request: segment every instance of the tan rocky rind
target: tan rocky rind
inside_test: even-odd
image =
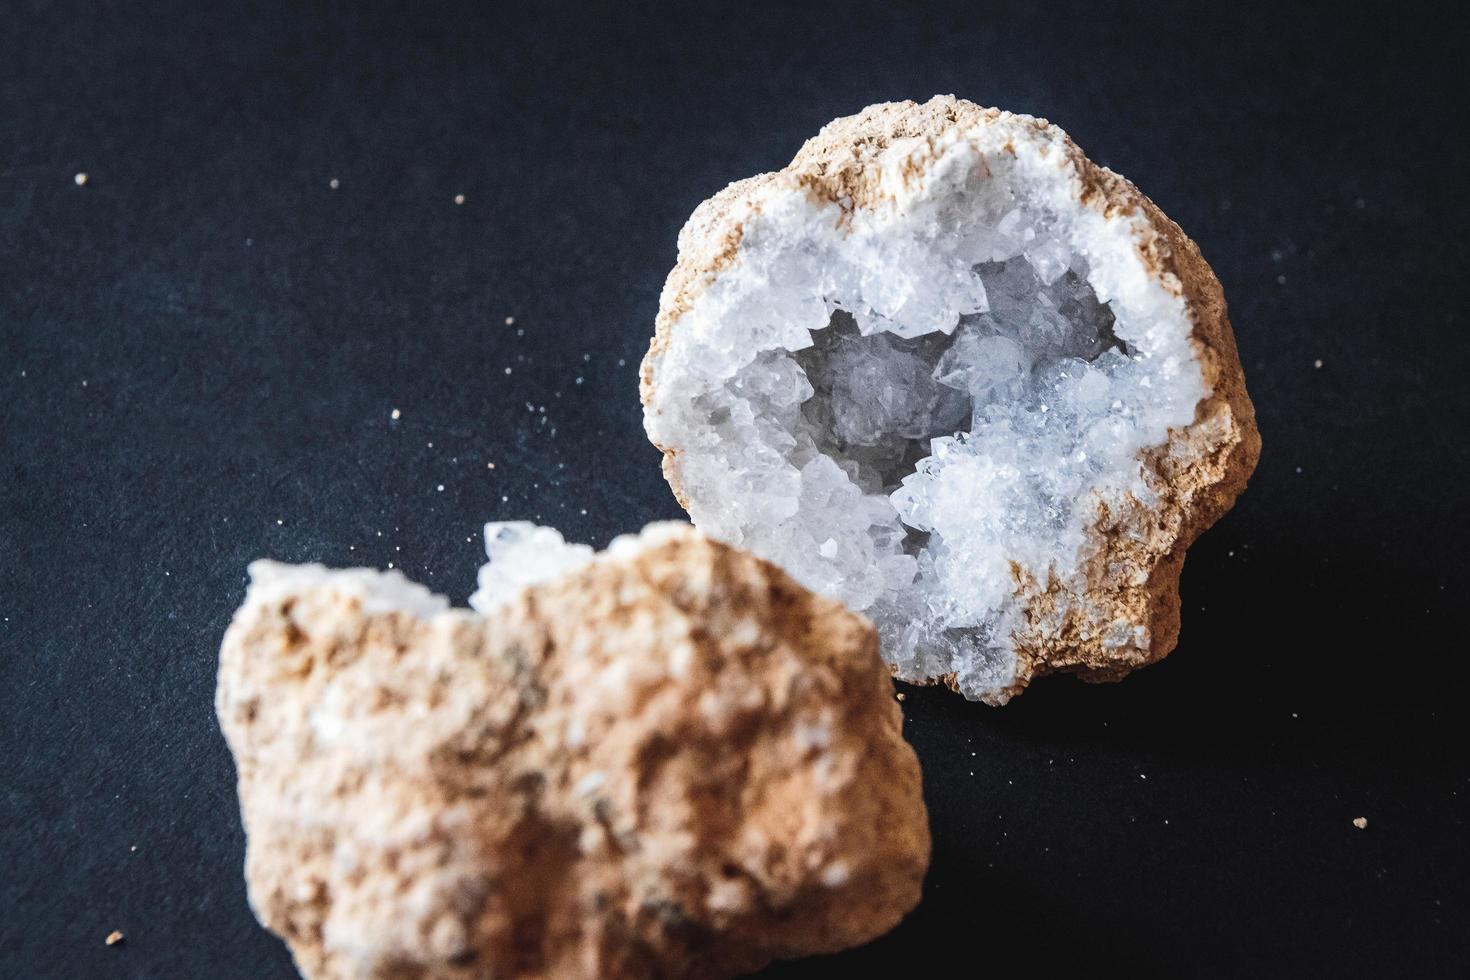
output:
[[[457,609],[426,616],[386,610],[328,579],[305,589],[253,588],[223,642],[217,699],[219,721],[237,761],[250,900],[260,922],[286,939],[302,973],[314,978],[726,977],[784,958],[846,948],[886,932],[918,901],[930,846],[916,757],[901,737],[902,719],[870,625],[833,602],[814,596],[759,559],[685,532],[666,535],[634,554],[604,557],[560,580],[528,589],[489,619]],[[282,566],[256,567],[257,583]]]
[[[893,202],[892,175],[885,175],[884,152],[901,143],[906,154],[901,180],[917,179],[955,137],[973,140],[989,128],[1008,134],[1005,148],[1015,155],[1010,140],[1032,144],[1076,177],[1077,205],[1129,220],[1134,244],[1148,274],[1185,303],[1206,392],[1190,425],[1171,430],[1169,444],[1143,453],[1147,481],[1160,503],[1100,510],[1086,537],[1087,586],[1079,601],[1059,601],[1059,585],[1015,569],[1016,596],[1025,607],[1025,624],[1012,634],[1018,661],[1016,683],[983,699],[1002,704],[1037,676],[1068,671],[1093,681],[1114,680],[1173,651],[1179,636],[1179,577],[1187,547],[1233,504],[1258,462],[1260,441],[1221,287],[1194,243],[1127,179],[1090,161],[1065,133],[1045,120],[986,108],[946,95],[924,102],[876,104],[853,116],[835,120],[805,144],[787,168],[734,183],[698,207],[678,237],[679,257],[664,286],[655,334],[640,373],[643,404],[653,401],[657,368],[692,304],[738,256],[747,221],[768,201],[799,187],[820,204],[837,204],[846,216]],[[1107,647],[1100,624],[1127,620],[1147,628],[1144,642]],[[666,478],[682,506],[690,506],[679,476],[678,450],[661,444]]]

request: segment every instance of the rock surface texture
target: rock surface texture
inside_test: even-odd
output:
[[[216,710],[238,767],[249,897],[260,922],[286,939],[301,971],[311,978],[725,977],[783,958],[841,949],[882,934],[916,904],[930,852],[917,758],[901,737],[901,717],[871,626],[833,601],[813,595],[762,560],[700,537],[686,526],[664,524],[530,587],[510,589],[488,616],[457,609],[396,574],[256,562],[249,591],[223,642]],[[502,545],[519,525],[486,534]]]
[[[873,618],[885,657],[903,680],[946,683],[972,698],[1003,704],[1036,676],[1065,670],[1091,680],[1114,680],[1171,652],[1180,633],[1179,576],[1187,546],[1232,504],[1255,466],[1260,444],[1220,286],[1194,244],[1127,180],[1090,162],[1062,131],[1044,121],[938,96],[926,104],[886,103],[829,124],[784,170],[737,182],[699,207],[682,232],[642,376],[645,423],[675,493],[701,530],[779,563],[800,582]]]

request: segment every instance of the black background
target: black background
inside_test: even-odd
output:
[[[1052,118],[1099,161],[1131,177],[1198,241],[1225,286],[1266,449],[1248,493],[1188,557],[1183,642],[1171,659],[1116,686],[1044,681],[1003,711],[969,704],[942,690],[910,690],[907,729],[924,763],[936,847],[924,903],[898,930],[860,951],[771,969],[771,977],[843,977],[899,969],[963,977],[989,969],[1151,975],[1463,975],[1468,967],[1465,720],[1466,190],[1463,24],[1405,5],[1327,14],[1220,3],[1194,8],[1086,3],[668,6],[417,4],[9,3],[0,18],[0,846],[0,975],[289,978],[289,956],[249,915],[231,763],[211,711],[216,651],[253,557],[395,567],[462,602],[472,588],[483,520],[536,517],[592,543],[679,513],[642,433],[635,380],[680,224],[697,203],[733,179],[780,167],[825,121],[876,101],[947,93]]]

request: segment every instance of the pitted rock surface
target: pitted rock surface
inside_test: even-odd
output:
[[[286,939],[301,971],[310,978],[724,977],[755,969],[770,960],[848,948],[888,930],[917,902],[930,851],[917,759],[901,736],[901,715],[870,624],[833,601],[815,596],[763,561],[681,529],[664,529],[555,580],[526,588],[487,617],[455,609],[397,575],[256,563],[249,595],[223,640],[217,701],[220,722],[237,762],[250,900],[260,922]]]

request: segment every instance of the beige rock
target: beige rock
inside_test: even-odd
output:
[[[1202,385],[1192,418],[1171,426],[1166,441],[1140,448],[1141,477],[1136,488],[1088,500],[1076,570],[1010,561],[1013,601],[993,619],[1013,662],[964,683],[952,671],[893,653],[884,620],[885,651],[900,677],[915,682],[944,682],[988,703],[1004,703],[1038,675],[1069,671],[1089,680],[1113,680],[1167,655],[1177,644],[1180,626],[1179,577],[1187,547],[1232,505],[1260,456],[1260,442],[1221,288],[1195,244],[1128,180],[1091,162],[1061,130],[1042,120],[982,107],[948,96],[922,103],[879,104],[828,125],[783,169],[732,184],[697,208],[679,237],[679,258],[665,285],[651,348],[642,366],[641,386],[649,435],[664,453],[663,470],[676,496],[708,533],[740,543],[791,568],[791,526],[768,527],[739,513],[742,481],[721,470],[730,440],[723,430],[713,436],[690,409],[709,397],[677,355],[734,304],[729,292],[701,308],[706,296],[745,261],[754,228],[762,248],[783,232],[772,230],[805,198],[814,216],[806,227],[871,228],[909,207],[931,206],[940,171],[966,149],[974,161],[972,183],[983,184],[1004,166],[1052,196],[1045,205],[1077,213],[1074,225],[1113,251],[1099,254],[1124,299],[1158,310],[1179,309]],[[743,374],[728,384],[737,393],[751,387]],[[690,460],[695,454],[702,487],[696,487]],[[780,268],[754,274],[774,281]]]
[[[301,971],[311,978],[725,977],[783,958],[843,949],[888,931],[918,900],[930,847],[917,760],[901,736],[902,718],[870,624],[834,602],[813,596],[771,565],[685,530],[662,530],[554,581],[530,587],[489,618],[456,609],[396,575],[255,563],[249,594],[223,640],[217,698],[219,721],[237,761],[250,900],[260,922],[286,939]]]

